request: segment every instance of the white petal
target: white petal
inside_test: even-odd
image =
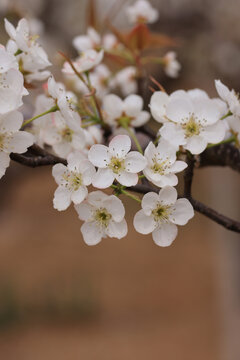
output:
[[[167,172],[168,173],[177,173],[182,171],[188,166],[186,162],[182,161],[176,161],[170,168]]]
[[[165,123],[159,131],[161,136],[165,139],[170,142],[173,147],[174,145],[177,150],[179,146],[179,145],[183,145],[186,144],[185,134],[184,131],[181,126],[173,123]]]
[[[71,202],[71,191],[64,187],[62,187],[61,186],[57,188],[54,194],[53,204],[55,209],[59,210],[60,211],[66,210],[69,206]]]
[[[208,143],[216,143],[220,142],[224,139],[226,131],[226,128],[223,122],[222,121],[218,121],[217,123],[210,126],[205,127],[201,133],[201,134]]]
[[[66,166],[62,164],[59,163],[59,164],[54,165],[52,169],[52,174],[57,184],[59,185],[62,181],[63,180],[62,177],[64,173],[68,173],[68,170]]]
[[[177,123],[182,123],[186,121],[186,120],[190,117],[188,116],[194,112],[194,108],[192,102],[182,98],[173,98],[168,104],[166,110],[166,116],[171,120]]]
[[[88,158],[89,160],[94,166],[102,168],[106,168],[108,165],[110,161],[110,157],[108,148],[105,146],[100,144],[96,144],[91,147],[88,153]]]
[[[83,237],[84,242],[88,245],[91,246],[98,244],[101,240],[103,236],[103,233],[101,229],[97,226],[95,222],[88,222],[90,223],[85,223],[81,226],[81,230]]]
[[[150,113],[146,111],[141,111],[139,115],[137,115],[137,117],[133,120],[131,122],[131,126],[135,127],[139,127],[142,126],[148,122],[150,118]]]
[[[153,217],[151,216],[147,216],[144,211],[145,210],[140,210],[135,214],[133,223],[136,230],[138,232],[142,234],[148,234],[152,232],[155,228],[155,224],[156,224]]]
[[[78,171],[82,168],[82,164],[87,161],[88,161],[84,155],[82,153],[78,152],[74,152],[70,154],[69,154],[68,158],[67,156],[68,169],[72,171]]]
[[[51,145],[53,146],[53,148],[54,152],[59,156],[65,159],[66,159],[69,154],[73,151],[71,144],[72,143],[66,142],[59,142],[61,143]]]
[[[142,207],[144,211],[145,214],[149,216],[156,207],[158,202],[159,202],[159,196],[157,193],[151,192],[149,192],[143,196],[142,201]]]
[[[78,215],[80,220],[85,221],[89,221],[91,220],[93,216],[94,208],[93,206],[85,202],[82,203],[74,206],[76,211],[77,211]]]
[[[171,215],[169,215],[169,220],[175,224],[180,225],[185,225],[194,215],[194,211],[192,206],[188,199],[178,199],[172,208],[173,209]]]
[[[193,136],[187,139],[187,144],[183,147],[188,150],[193,154],[199,154],[204,151],[207,145],[207,141],[201,136],[196,136],[198,135],[194,136]]]
[[[225,101],[228,102],[230,91],[227,86],[226,86],[219,80],[215,80],[215,86],[219,96]]]
[[[113,173],[110,169],[103,169],[99,168],[95,175],[94,175],[92,183],[94,187],[101,189],[107,188],[112,185],[113,181],[114,181],[115,177]]]
[[[98,191],[91,192],[88,196],[88,200],[87,198],[88,203],[95,207],[96,208],[102,207],[102,203],[108,198],[108,195],[103,192],[98,190]]]
[[[106,95],[103,100],[103,108],[107,115],[110,119],[115,119],[119,118],[122,114],[123,110],[123,101],[118,96],[113,94],[108,94],[110,95]]]
[[[166,121],[164,117],[166,114],[166,107],[169,101],[169,96],[164,92],[160,91],[156,91],[152,96],[151,98],[150,105],[149,104],[151,111],[152,115],[156,121],[162,123]]]
[[[171,224],[165,223],[167,224],[162,224],[161,227],[159,227],[153,231],[152,236],[153,236],[153,240],[158,246],[165,247],[170,246],[175,239],[177,235],[178,231],[177,226],[173,224]]]
[[[122,185],[129,187],[131,186],[135,186],[137,184],[138,180],[138,175],[136,173],[132,173],[125,171],[124,171],[119,174],[116,175],[116,178],[118,182]]]
[[[176,186],[178,183],[178,177],[174,174],[167,174],[165,175],[161,175],[160,174],[159,179],[149,179],[152,183],[158,187],[162,187],[171,186]]]
[[[71,200],[72,200],[74,204],[80,204],[86,197],[88,193],[88,191],[86,187],[87,186],[82,186],[77,190],[72,192],[71,196]]]
[[[16,111],[15,111],[8,113],[0,117],[0,132],[16,132],[21,128],[23,120],[23,116],[20,112]]]
[[[106,230],[107,235],[110,237],[114,237],[115,238],[120,239],[126,236],[127,234],[128,229],[127,224],[125,219],[124,219],[120,222],[110,221],[108,226]]]
[[[10,160],[9,154],[6,153],[2,151],[0,151],[0,178],[4,175],[7,167],[9,166]]]
[[[34,136],[31,134],[25,131],[17,131],[13,136],[9,144],[9,148],[11,152],[22,153],[26,152],[28,147],[32,145],[34,141]]]
[[[107,196],[107,198],[103,200],[103,205],[112,216],[113,220],[116,222],[121,222],[123,219],[125,215],[125,209],[121,200],[114,195],[110,195],[112,196]]]
[[[82,165],[83,170],[82,171],[82,177],[84,185],[89,186],[91,184],[96,173],[95,167],[87,160],[85,160],[85,161]]]
[[[219,106],[213,101],[209,99],[199,99],[194,105],[194,112],[197,117],[200,121],[203,126],[211,125],[215,123],[219,120],[221,116]]]
[[[175,203],[177,199],[177,191],[174,187],[168,186],[167,186],[160,190],[159,195],[159,201],[163,204],[170,205]]]
[[[131,94],[133,95],[129,95],[124,101],[124,110],[127,116],[134,117],[136,117],[141,111],[143,107],[143,100],[139,95]]]
[[[136,151],[132,151],[127,154],[125,162],[126,170],[127,172],[136,173],[142,171],[145,167],[147,163],[147,161],[143,155]]]
[[[109,150],[112,155],[117,157],[121,158],[125,157],[128,152],[130,151],[131,147],[131,140],[129,136],[125,135],[118,135],[114,137],[109,144]]]

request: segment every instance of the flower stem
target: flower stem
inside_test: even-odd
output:
[[[112,184],[111,187],[116,192],[116,196],[120,196],[118,195],[123,194],[128,197],[138,202],[139,203],[141,203],[141,199],[136,196],[135,196],[129,192],[125,190],[126,187],[122,185],[116,185]]]
[[[223,144],[234,142],[236,141],[236,137],[234,135],[232,136],[227,139],[220,142],[216,144],[210,144],[206,147],[208,148],[211,148],[215,146],[217,146]]]
[[[233,115],[231,111],[229,110],[227,114],[221,117],[220,120],[222,120],[232,115]]]
[[[24,123],[23,121],[22,127],[24,127],[36,119],[40,118],[41,117],[50,113],[55,112],[59,110],[59,107],[56,105],[53,106],[53,107],[46,111],[40,114],[35,116],[36,117],[31,117],[33,118],[26,120]]]
[[[134,133],[124,121],[122,121],[121,124],[122,127],[127,131],[129,135],[133,140],[138,150],[142,155],[143,153],[143,151],[141,146],[135,134]]]

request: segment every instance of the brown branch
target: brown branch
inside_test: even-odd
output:
[[[56,156],[49,153],[43,149],[36,145],[34,145],[30,147],[26,153],[22,154],[11,153],[10,158],[15,161],[23,165],[30,167],[36,167],[40,166],[53,165],[59,163],[63,163],[61,164],[67,165],[67,161],[66,160]]]
[[[230,144],[221,144],[223,145],[218,145],[205,150],[202,154],[201,153],[199,167],[214,166],[227,166],[231,168],[236,171],[240,172],[240,150],[236,147]]]

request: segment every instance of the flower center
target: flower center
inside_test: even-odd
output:
[[[187,123],[185,123],[183,127],[185,131],[185,135],[186,137],[190,137],[195,135],[199,135],[201,126],[200,125],[196,120],[196,118],[192,114]]]
[[[69,174],[65,174],[64,173],[63,178],[66,182],[67,183],[66,186],[70,189],[74,191],[77,191],[82,185],[82,174],[80,173],[71,173]]]
[[[115,174],[117,174],[125,169],[125,163],[124,159],[120,159],[116,157],[112,157],[110,162],[108,166]]]
[[[156,158],[154,158],[153,160],[152,158],[153,164],[151,168],[151,170],[155,173],[160,173],[158,174],[163,175],[165,174],[165,170],[169,167],[168,162],[168,160],[165,160],[161,162],[158,162]]]
[[[68,127],[67,127],[63,129],[61,133],[62,138],[67,142],[71,142],[72,140],[73,132],[74,134],[73,130],[72,130]]]
[[[134,121],[134,117],[127,116],[125,112],[123,112],[121,116],[118,118],[116,120],[119,126],[124,127],[122,128],[127,127],[130,125],[130,124],[133,119]]]
[[[169,215],[171,214],[170,207],[171,206],[166,205],[158,204],[156,208],[152,211],[152,215],[153,215],[155,221],[158,222],[168,222]]]
[[[10,133],[6,134],[8,133],[0,133],[0,150],[2,150],[2,151],[6,148],[8,148],[9,143],[12,137]]]
[[[105,209],[107,208],[99,208],[95,213],[95,219],[98,224],[100,227],[104,227],[106,228],[108,226],[109,222],[112,217],[112,215]]]

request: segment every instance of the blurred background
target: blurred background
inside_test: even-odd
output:
[[[95,247],[87,247],[81,238],[80,223],[73,208],[63,213],[56,212],[51,205],[56,185],[51,175],[51,167],[31,169],[13,163],[0,183],[0,360],[59,360],[72,359],[101,360],[144,359],[187,360],[240,360],[240,235],[228,231],[199,214],[186,226],[179,230],[179,236],[170,248],[158,248],[149,236],[143,236],[134,232],[131,222],[138,207],[133,201],[125,202],[128,214],[129,235],[123,240],[106,239]],[[239,18],[240,2],[232,0],[151,0],[152,4],[160,10],[160,19],[152,28],[178,39],[177,51],[182,67],[180,78],[171,81],[160,74],[158,78],[168,91],[198,87],[216,97],[213,80],[219,78],[231,88],[240,89],[240,23]],[[87,0],[0,0],[1,33],[0,38],[4,42],[3,18],[7,15],[10,19],[17,15],[39,19],[44,23],[35,23],[41,36],[41,40],[53,64],[58,62],[57,50],[73,53],[71,43],[73,36],[85,32]],[[239,219],[240,207],[239,175],[229,169],[211,168],[196,171],[194,180],[193,193],[195,197],[228,216]],[[98,0],[99,17],[104,17],[113,0]],[[122,9],[114,21],[114,25],[123,28],[128,26]],[[130,0],[123,3],[129,4],[134,2]]]

